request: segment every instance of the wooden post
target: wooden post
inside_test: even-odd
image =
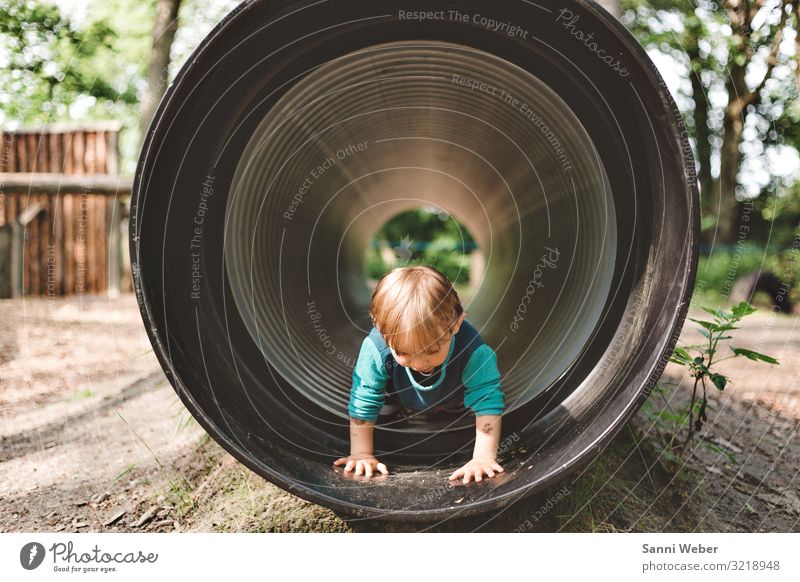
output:
[[[5,224],[0,227],[0,299],[13,298],[12,266],[13,256],[12,252],[13,228],[11,224]]]
[[[108,255],[108,275],[107,292],[109,297],[114,298],[118,297],[120,293],[120,284],[122,276],[122,267],[121,226],[122,222],[121,218],[122,210],[120,201],[116,197],[111,200],[107,207],[110,215],[107,221],[109,225]]]
[[[11,284],[12,288],[11,297],[22,297],[25,293],[25,283],[24,268],[25,264],[24,260],[25,240],[25,232],[24,228],[16,219],[10,223],[12,233],[11,240],[11,250],[10,254],[11,260]]]

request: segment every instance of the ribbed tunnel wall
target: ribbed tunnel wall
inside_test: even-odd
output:
[[[304,77],[281,98],[257,128],[241,159],[228,201],[227,275],[243,321],[271,365],[308,397],[346,419],[352,361],[335,355],[356,353],[370,326],[367,314],[370,296],[363,277],[363,254],[376,228],[401,211],[431,204],[457,217],[473,234],[486,256],[486,272],[476,298],[467,307],[471,321],[497,349],[505,372],[504,389],[510,408],[519,407],[553,383],[576,358],[599,321],[610,289],[616,245],[616,219],[609,185],[593,143],[564,102],[535,77],[497,57],[458,45],[416,42],[381,45],[337,59]],[[495,96],[453,83],[453,75],[501,87],[526,107],[523,112]],[[321,315],[319,326],[309,318],[309,300]],[[533,278],[534,283],[514,326],[514,318]],[[553,143],[566,147],[567,155],[557,156]],[[320,341],[320,325],[333,342]]]
[[[417,519],[487,510],[548,486],[588,461],[638,407],[661,371],[684,316],[696,265],[698,219],[691,153],[669,93],[641,48],[620,25],[593,3],[443,2],[430,10],[457,10],[468,19],[407,20],[398,13],[428,6],[337,1],[321,3],[253,2],[236,10],[214,30],[183,68],[161,104],[143,150],[135,186],[130,239],[136,288],[153,345],[178,394],[213,437],[255,472],[304,497],[354,515]],[[368,327],[369,289],[363,275],[364,250],[379,226],[401,211],[431,205],[452,215],[472,232],[486,259],[486,272],[467,308],[469,319],[497,352],[508,409],[504,422],[506,474],[467,489],[439,487],[450,470],[470,456],[473,418],[377,428],[376,450],[396,472],[385,480],[357,484],[333,470],[331,460],[348,451],[347,401],[354,358]],[[605,63],[564,27],[563,7],[626,67],[626,75]],[[487,18],[520,26],[515,35],[486,25]]]

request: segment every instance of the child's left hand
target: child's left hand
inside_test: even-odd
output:
[[[462,467],[449,476],[449,480],[453,480],[463,476],[463,484],[469,483],[472,477],[479,483],[482,479],[484,474],[489,478],[494,477],[496,473],[504,472],[503,467],[498,464],[494,458],[474,458]]]

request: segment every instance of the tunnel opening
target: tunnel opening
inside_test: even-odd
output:
[[[416,208],[397,214],[381,225],[369,239],[363,258],[363,272],[368,288],[372,291],[381,277],[393,268],[414,265],[428,265],[436,268],[451,281],[463,305],[467,308],[472,297],[483,281],[485,269],[485,256],[468,229],[449,210],[429,205],[422,205]]]
[[[131,224],[131,252],[137,297],[156,353],[177,393],[205,429],[245,465],[289,491],[353,515],[417,520],[495,508],[551,484],[588,462],[641,404],[666,361],[686,311],[697,262],[697,194],[672,98],[642,49],[618,23],[591,4],[567,2],[608,49],[625,56],[629,77],[608,67],[553,25],[554,9],[500,2],[491,8],[499,22],[524,22],[531,36],[525,40],[458,19],[410,23],[400,19],[392,3],[377,0],[368,4],[344,1],[313,5],[300,2],[280,9],[264,1],[241,6],[220,24],[185,66],[163,100],[147,138],[136,178]],[[376,428],[375,450],[398,473],[373,484],[347,482],[330,464],[348,450],[347,400],[357,349],[370,327],[367,311],[371,290],[364,276],[364,253],[378,227],[401,213],[424,206],[442,209],[463,224],[483,253],[483,277],[469,301],[470,320],[497,354],[507,406],[503,421],[505,475],[464,490],[430,486],[470,455],[475,425],[465,421]],[[462,0],[451,7],[487,15],[486,4]]]

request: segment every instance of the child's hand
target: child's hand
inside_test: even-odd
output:
[[[388,470],[385,464],[378,461],[374,456],[365,454],[352,454],[347,457],[343,457],[334,461],[334,465],[340,465],[346,463],[343,471],[349,472],[355,468],[355,475],[364,475],[368,477],[372,476],[374,471],[379,471],[384,475],[388,475]]]
[[[470,478],[473,476],[476,482],[481,482],[484,473],[488,478],[495,477],[495,472],[499,473],[505,470],[497,463],[495,459],[487,457],[488,458],[474,458],[462,467],[454,472],[448,479],[453,480],[463,476],[463,484],[470,483]]]

